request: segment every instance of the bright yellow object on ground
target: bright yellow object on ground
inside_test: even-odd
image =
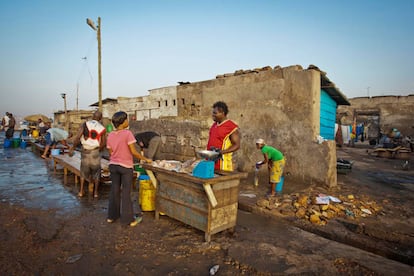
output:
[[[155,209],[155,195],[156,191],[150,180],[149,176],[145,175],[141,175],[140,177],[139,184],[139,202],[141,206],[142,211],[154,211]]]

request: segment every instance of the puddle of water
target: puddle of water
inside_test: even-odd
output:
[[[110,184],[100,184],[100,197],[97,199],[87,195],[81,198],[77,197],[79,188],[79,184],[75,184],[74,175],[69,175],[65,178],[63,174],[63,170],[60,166],[55,173],[52,160],[45,160],[32,151],[30,146],[24,149],[20,148],[3,148],[4,132],[0,134],[0,195],[1,201],[23,206],[29,208],[35,208],[45,210],[55,210],[57,214],[78,214],[85,211],[90,211],[94,209],[101,210],[106,210],[108,202],[108,197],[110,189]],[[86,192],[88,188],[87,181],[85,184]]]

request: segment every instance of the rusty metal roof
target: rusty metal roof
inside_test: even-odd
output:
[[[106,98],[102,100],[102,104],[105,104],[111,102],[115,102],[116,104],[117,100],[118,99],[110,98]],[[95,107],[96,105],[96,107],[99,106],[99,102],[95,102],[97,103],[94,103],[88,106],[94,107],[93,106]]]

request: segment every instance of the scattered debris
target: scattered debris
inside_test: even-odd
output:
[[[354,162],[353,161],[349,161],[344,159],[337,159],[337,173],[343,174],[347,174],[347,173],[351,172],[352,168]]]
[[[257,196],[255,194],[247,193],[240,193],[239,196],[242,196],[250,198],[254,198]]]
[[[330,202],[330,201],[338,203],[342,201],[341,200],[335,197],[322,194],[319,194],[315,199],[315,204],[329,204]]]
[[[361,210],[364,214],[365,213],[369,215],[372,215],[372,213],[369,209],[363,208],[361,208]]]
[[[218,272],[219,268],[219,265],[215,265],[209,269],[211,270],[209,271],[210,275],[214,275]]]
[[[273,197],[269,199],[259,199],[256,203],[259,207],[271,210],[277,209],[282,215],[293,216],[299,219],[307,220],[314,224],[321,225],[327,224],[329,220],[338,217],[345,217],[349,219],[357,219],[357,218],[370,216],[378,214],[383,209],[376,202],[363,195],[355,196],[353,194],[334,196],[322,194],[311,195],[295,193],[296,194],[285,195],[281,197]]]
[[[409,171],[410,166],[409,165],[409,161],[407,160],[405,161],[404,161],[402,165],[402,169],[407,171],[408,169]]]
[[[71,264],[71,263],[75,263],[77,261],[81,259],[82,255],[83,254],[75,254],[77,255],[73,255],[71,256],[66,259],[66,263]]]

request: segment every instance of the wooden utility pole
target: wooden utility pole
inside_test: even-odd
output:
[[[99,82],[98,86],[99,92],[98,96],[99,100],[99,111],[102,112],[102,82],[101,63],[101,19],[102,18],[98,17],[97,35],[98,45],[98,78]]]
[[[64,104],[65,120],[65,129],[67,132],[69,128],[68,119],[67,104],[66,97],[66,93],[61,93],[61,96],[64,100]]]
[[[76,110],[78,111],[79,110],[78,106],[79,98],[79,83],[77,83],[77,90],[76,105]]]
[[[102,112],[102,82],[101,63],[101,19],[102,18],[98,17],[98,26],[95,26],[95,25],[92,19],[87,18],[87,23],[93,30],[97,32],[98,48],[98,99],[99,111]]]

